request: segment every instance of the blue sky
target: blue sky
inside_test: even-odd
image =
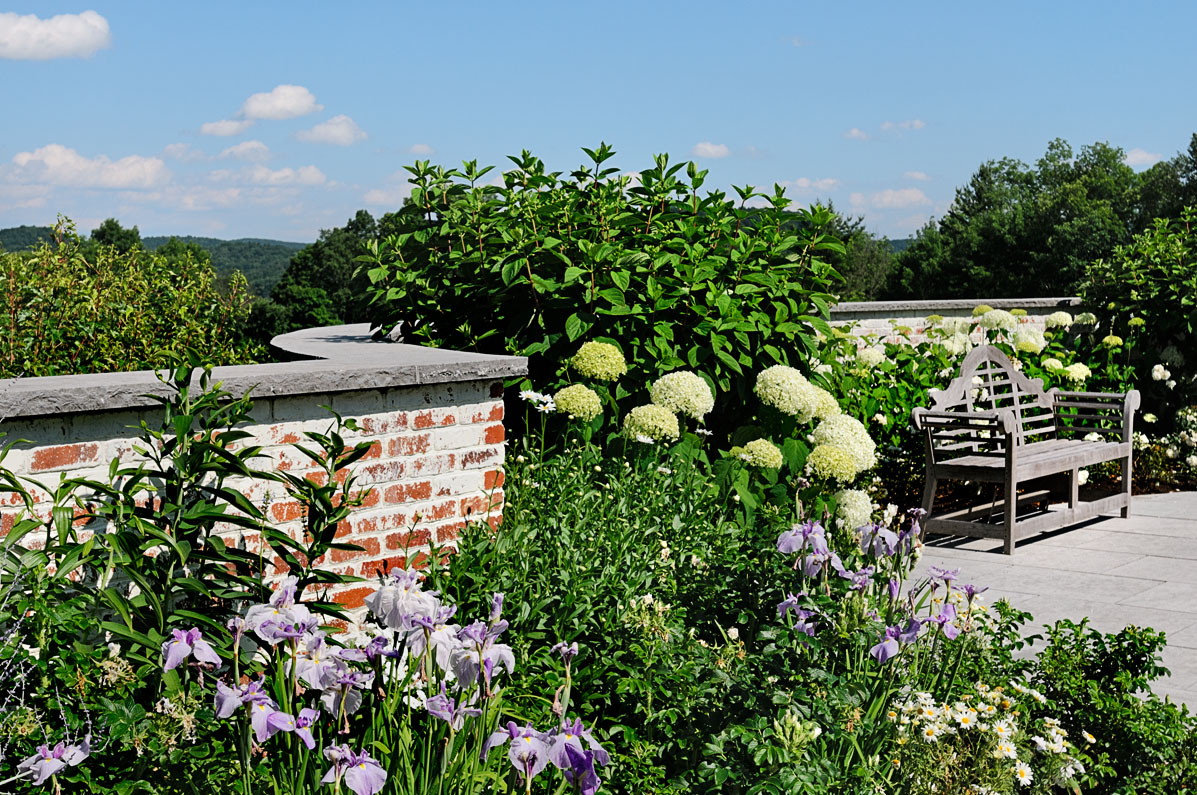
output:
[[[407,188],[401,168],[418,157],[456,166],[464,158],[502,166],[506,156],[527,148],[561,171],[582,163],[580,148],[606,140],[618,150],[616,165],[627,172],[644,168],[657,151],[710,168],[707,186],[784,184],[796,202],[830,199],[880,233],[903,238],[948,208],[956,190],[984,160],[1008,155],[1033,162],[1056,136],[1079,146],[1101,140],[1124,148],[1137,169],[1184,149],[1197,124],[1191,79],[1197,72],[1197,4],[1189,2],[823,3],[608,2],[604,3],[142,3],[102,2],[77,7],[44,0],[0,7],[0,227],[52,223],[59,212],[73,217],[85,232],[110,215],[148,235],[169,233],[307,241],[365,207],[376,215],[399,206]]]

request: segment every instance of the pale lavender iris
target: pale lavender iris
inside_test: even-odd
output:
[[[571,723],[567,722],[549,736],[549,759],[558,768],[564,771],[572,766],[567,754],[568,749],[572,748],[579,752],[588,750],[594,754],[593,760],[602,765],[608,764],[610,760],[609,755],[594,738],[590,730],[586,729],[580,718]]]
[[[510,646],[494,642],[495,635],[505,629],[506,622],[501,621],[491,628],[479,621],[458,630],[460,647],[454,651],[451,660],[451,669],[463,687],[467,687],[477,681],[484,665],[489,659],[494,670],[505,668],[509,675],[514,673],[515,663],[514,654]]]
[[[883,664],[898,654],[900,649],[899,642],[900,629],[897,625],[887,627],[883,636],[878,643],[871,648],[869,653],[879,662]]]
[[[78,765],[90,755],[90,734],[77,745],[69,745],[59,742],[52,749],[47,745],[38,746],[36,753],[17,764],[18,777],[30,779],[33,785],[39,786],[67,767]]]
[[[356,712],[361,706],[363,698],[361,691],[370,687],[374,679],[374,673],[354,671],[346,667],[339,667],[330,677],[320,698],[322,705],[334,716],[340,718]]]
[[[311,727],[313,726],[319,714],[317,710],[310,708],[303,708],[295,718],[295,725],[294,732],[301,740],[309,750],[313,750],[316,744],[313,736]]]
[[[296,677],[314,689],[323,689],[338,673],[339,657],[334,649],[327,644],[325,633],[317,631],[306,636],[303,643],[297,651],[294,663]]]
[[[250,702],[251,727],[259,744],[263,743],[276,733],[284,728],[287,724],[285,719],[290,719],[290,716],[280,712],[272,700],[263,698]]]
[[[365,751],[355,752],[346,745],[330,746],[324,750],[324,756],[334,764],[321,779],[321,783],[330,783],[339,788],[341,782],[356,795],[374,795],[382,790],[387,778],[387,772]]]
[[[797,554],[808,548],[817,555],[823,555],[827,553],[828,549],[823,526],[817,521],[808,520],[798,524],[793,525],[790,530],[783,532],[779,537],[777,543],[777,550],[784,554]]]
[[[566,665],[568,667],[572,661],[577,655],[579,651],[578,643],[574,642],[569,645],[562,641],[554,645],[550,650],[559,654]]]
[[[499,621],[505,596],[502,592],[497,592],[492,595],[492,601],[489,621],[493,624]]]
[[[890,601],[896,601],[900,594],[901,585],[899,580],[895,578],[891,578],[887,585],[887,593]]]
[[[845,570],[839,557],[835,552],[825,551],[827,552],[812,552],[801,559],[802,570],[806,577],[815,577],[819,575],[826,565],[841,575]]]
[[[990,589],[989,586],[979,587],[974,584],[963,584],[960,588],[970,602],[978,595]]]
[[[841,569],[837,570],[840,576],[850,582],[850,590],[858,591],[863,589],[868,586],[875,571],[874,566],[867,566],[858,571],[852,571]]]
[[[930,565],[929,570],[931,581],[932,594],[936,591],[940,582],[945,585],[950,593],[952,588],[951,584],[959,575],[959,569],[948,569]]]
[[[457,705],[455,700],[447,696],[445,685],[442,681],[440,693],[425,700],[424,706],[428,713],[448,723],[452,731],[456,732],[462,730],[466,717],[478,717],[483,712],[479,709]]]
[[[260,701],[270,701],[269,695],[264,691],[264,676],[236,688],[230,687],[221,682],[217,682],[214,706],[217,718],[225,719],[231,716],[237,708],[244,704]]]
[[[198,662],[210,663],[218,667],[221,663],[221,659],[209,643],[203,639],[200,631],[197,627],[185,631],[177,629],[172,631],[172,639],[163,643],[161,649],[162,653],[165,657],[164,670],[171,670],[179,666],[190,657],[194,657]]]
[[[549,748],[545,734],[533,729],[530,725],[522,728],[513,722],[509,722],[506,730],[494,732],[483,745],[482,756],[483,761],[491,749],[510,743],[508,758],[525,782],[529,782],[545,768],[549,761]]]
[[[365,599],[365,606],[388,627],[395,630],[410,631],[414,626],[414,618],[431,616],[441,604],[436,593],[423,591],[421,587],[423,577],[421,573],[397,568],[393,568],[378,589]]]
[[[898,637],[899,641],[904,644],[915,642],[922,627],[922,622],[914,618],[910,618]]]
[[[880,558],[893,556],[899,547],[899,539],[897,535],[880,523],[872,523],[864,528],[860,540],[861,553],[871,552],[874,557]]]
[[[597,757],[595,751],[580,750],[572,746],[566,746],[565,749],[568,760],[568,767],[561,768],[565,779],[582,795],[594,795],[601,785],[601,779],[599,779],[595,770],[595,764]]]
[[[944,605],[939,614],[929,619],[928,623],[934,623],[938,625],[949,640],[955,639],[960,633],[960,631],[953,622],[956,617],[956,611],[955,606],[949,603]]]

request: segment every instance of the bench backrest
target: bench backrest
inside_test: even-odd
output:
[[[1019,445],[1056,438],[1058,430],[1054,408],[1054,390],[1045,391],[1041,380],[1028,378],[1015,368],[1009,358],[996,347],[983,345],[972,350],[962,362],[960,372],[945,389],[932,391],[933,411],[962,413],[1010,410],[1015,420],[1015,444]],[[970,433],[964,432],[960,436],[967,437]]]

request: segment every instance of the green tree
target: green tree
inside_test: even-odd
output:
[[[116,218],[108,218],[97,228],[92,231],[91,236],[92,242],[100,246],[109,246],[121,253],[126,253],[142,247],[141,236],[137,226],[127,229],[123,228]]]
[[[930,298],[1043,296],[1073,294],[1089,262],[1109,255],[1116,246],[1129,242],[1140,214],[1140,179],[1126,163],[1122,149],[1100,142],[1082,148],[1078,154],[1064,141],[1057,138],[1033,167],[1008,157],[984,163],[965,186],[958,189],[952,206],[942,219],[931,221],[897,257],[887,292],[890,297]]]
[[[842,301],[863,301],[876,300],[884,290],[890,275],[894,259],[892,246],[888,238],[875,236],[866,229],[863,216],[849,216],[836,213],[835,219],[829,226],[828,233],[842,241],[844,245],[844,253],[828,251],[825,260],[836,269],[845,281],[839,295]],[[829,202],[828,209],[835,212],[834,206]]]
[[[322,231],[317,241],[295,253],[282,276],[271,290],[269,301],[257,301],[251,313],[250,327],[254,336],[265,343],[278,334],[301,328],[359,322],[367,319],[367,278],[356,274],[358,266],[356,259],[365,252],[367,244],[395,231],[395,220],[389,213],[376,221],[367,210],[360,210],[342,227]]]

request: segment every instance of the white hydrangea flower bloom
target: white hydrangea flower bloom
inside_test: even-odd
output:
[[[1008,311],[997,309],[993,309],[980,316],[979,320],[979,324],[984,327],[990,329],[999,329],[1008,331],[1012,331],[1018,327],[1018,319]]]
[[[850,453],[858,473],[865,471],[876,465],[876,445],[869,435],[864,425],[851,416],[841,414],[823,420],[816,428],[812,436],[815,445],[832,445]]]
[[[837,505],[836,516],[841,522],[841,526],[853,530],[868,525],[874,509],[873,502],[865,491],[857,489],[845,489],[833,494]]]
[[[653,403],[678,413],[700,421],[714,408],[714,396],[710,387],[704,379],[690,371],[673,371],[662,376],[654,382],[650,388],[650,397]]]

